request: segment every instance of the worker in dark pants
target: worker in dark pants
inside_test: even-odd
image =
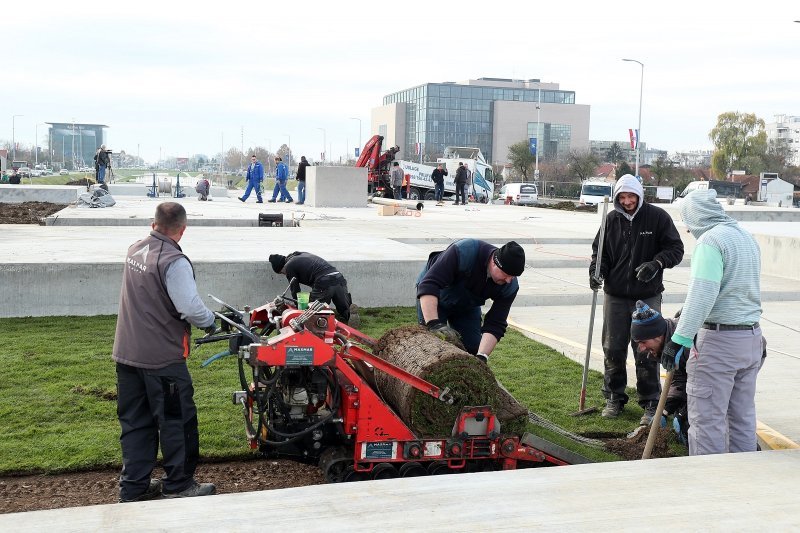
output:
[[[595,268],[600,235],[599,231],[592,245],[592,256],[589,271],[589,284],[594,291],[602,287],[604,291],[602,340],[605,367],[603,393],[607,404],[600,415],[610,418],[618,417],[628,400],[626,358],[631,347],[634,353],[638,402],[645,411],[640,423],[647,426],[655,414],[660,393],[658,363],[640,355],[635,344],[630,341],[631,316],[635,309],[637,300],[642,300],[650,307],[660,311],[663,291],[663,270],[678,265],[682,260],[684,248],[679,234],[669,214],[659,207],[645,203],[643,187],[637,178],[628,174],[621,177],[614,187],[613,210],[607,215],[600,278],[595,278]]]
[[[525,251],[513,240],[499,249],[489,243],[475,239],[461,239],[450,245],[446,250],[430,254],[428,261],[417,280],[417,310],[419,322],[439,337],[450,342],[461,341],[466,351],[486,362],[507,329],[507,318],[512,304],[519,290],[517,278],[525,270]],[[482,322],[481,310],[487,299],[494,300]]]
[[[352,327],[360,327],[360,318],[357,306],[353,304],[344,276],[334,267],[319,256],[306,252],[295,251],[287,256],[273,254],[268,257],[274,273],[284,274],[291,283],[290,289],[292,296],[296,301],[301,284],[311,287],[309,301],[321,301],[329,304],[333,303],[340,320]]]
[[[160,497],[173,498],[211,495],[217,490],[212,483],[196,483],[194,476],[199,454],[199,441],[197,413],[193,398],[192,380],[186,365],[189,350],[191,325],[203,328],[209,333],[214,330],[214,315],[202,302],[197,292],[192,265],[178,244],[187,226],[186,210],[179,203],[166,202],[158,205],[150,235],[129,247],[125,264],[113,353],[116,366],[118,399],[117,412],[121,427],[122,471],[120,478],[120,502],[142,501]],[[150,479],[160,444],[165,474],[161,480]]]

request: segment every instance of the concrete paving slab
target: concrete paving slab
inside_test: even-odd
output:
[[[797,509],[796,473],[800,467],[800,449],[733,454],[584,465],[348,483],[204,497],[40,511],[0,515],[0,529],[20,533],[56,529],[66,532],[104,531],[133,532],[164,531],[320,531],[404,531],[417,528],[426,531],[574,531],[583,530],[632,531],[751,531],[765,528],[786,532],[800,527],[800,514]],[[646,512],[657,507],[654,495],[642,504],[642,480],[675,480],[694,480],[680,485],[679,509],[669,512]],[[614,497],[609,497],[610,486],[614,486]]]

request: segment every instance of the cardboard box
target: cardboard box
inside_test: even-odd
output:
[[[377,205],[377,212],[379,216],[394,216],[396,212],[396,206],[388,205]]]

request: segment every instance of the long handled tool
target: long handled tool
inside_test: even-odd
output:
[[[597,411],[597,407],[585,408],[585,403],[591,348],[596,307],[598,289],[594,288],[593,293],[586,349],[585,359],[582,377],[582,383],[579,402],[579,410],[572,415],[577,416],[592,413]],[[601,220],[597,258],[595,265],[594,277],[600,280],[600,270],[603,254],[604,238],[609,198],[606,195],[603,202],[603,214]]]
[[[649,459],[654,445],[655,439],[658,429],[660,426],[660,420],[663,413],[674,372],[674,370],[670,370],[667,374],[664,381],[656,412],[651,423],[649,432],[645,447],[643,452],[642,459]]]

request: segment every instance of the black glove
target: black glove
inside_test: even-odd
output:
[[[204,332],[208,335],[212,335],[217,332],[217,328],[215,323],[210,324],[212,325],[203,328]]]
[[[681,345],[669,340],[663,348],[661,358],[661,364],[666,371],[672,371],[676,368],[685,369],[688,356],[689,349]]]
[[[637,279],[642,282],[645,283],[649,282],[654,279],[661,269],[661,264],[656,260],[643,263],[635,269]]]
[[[599,290],[602,286],[603,282],[603,278],[602,277],[598,278],[593,275],[590,275],[589,283],[590,287],[593,291],[595,291]]]
[[[479,361],[488,365],[488,354],[478,352],[475,356]]]
[[[461,338],[459,333],[448,325],[446,322],[439,319],[435,319],[429,321],[425,324],[426,328],[432,333],[441,339],[452,344],[461,345]]]

